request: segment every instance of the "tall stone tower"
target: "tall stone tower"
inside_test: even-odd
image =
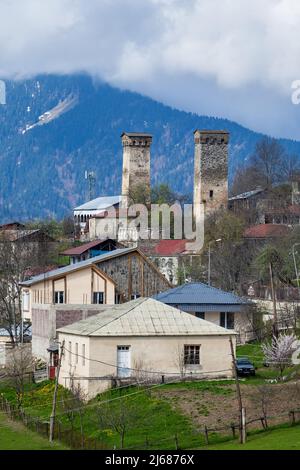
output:
[[[152,135],[143,133],[123,133],[121,137],[122,138],[123,152],[123,164],[122,187],[122,207],[128,207],[130,201],[129,196],[133,194],[135,189],[144,187],[146,201],[150,204],[150,149],[152,142]]]
[[[194,216],[197,220],[200,208],[203,210],[205,218],[222,208],[227,208],[228,198],[228,155],[229,133],[225,131],[195,130],[194,134],[195,142],[195,162],[194,185]]]

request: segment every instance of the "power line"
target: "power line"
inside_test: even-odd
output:
[[[171,375],[169,376],[180,375],[181,377],[182,373],[180,372],[170,372],[158,371],[146,370],[138,368],[127,367],[123,367],[123,370],[124,369],[141,373],[151,374],[162,375]],[[65,351],[70,353],[70,354],[81,358],[91,362],[95,362],[104,365],[117,369],[121,368],[118,365],[105,362],[98,359],[89,358],[89,357],[72,352],[72,351],[65,348]],[[233,369],[226,369],[224,370],[203,372],[202,374],[211,373],[223,372],[228,371]]]

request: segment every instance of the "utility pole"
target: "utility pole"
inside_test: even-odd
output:
[[[230,343],[232,359],[234,375],[235,377],[236,389],[239,408],[239,418],[240,426],[239,424],[240,443],[243,444],[246,442],[246,416],[245,409],[243,406],[241,393],[239,380],[238,379],[237,371],[235,354],[233,344],[232,338],[230,335],[230,340],[229,338]]]
[[[59,376],[61,367],[61,363],[64,352],[64,348],[65,342],[64,340],[61,345],[60,351],[60,355],[57,368],[56,371],[56,375],[54,392],[53,397],[52,412],[50,418],[50,424],[49,439],[50,443],[52,443],[54,438],[54,430],[55,422],[56,410],[57,394],[58,390]]]
[[[273,319],[274,317],[273,324],[273,332],[276,337],[278,336],[278,325],[277,310],[276,299],[276,295],[274,287],[273,273],[272,264],[270,261],[269,265],[270,279],[271,285],[271,289],[273,305]]]

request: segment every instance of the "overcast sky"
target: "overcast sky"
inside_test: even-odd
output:
[[[300,138],[300,105],[296,106],[291,103],[291,83],[300,78],[300,0],[0,0],[0,78],[18,78],[46,72],[57,73],[88,72],[115,85],[143,93],[180,109],[232,119],[251,128],[273,135]]]

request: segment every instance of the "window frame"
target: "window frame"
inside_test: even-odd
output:
[[[189,344],[185,344],[184,347],[184,365],[187,366],[200,366],[201,364],[201,357],[200,353],[201,349],[201,345]]]
[[[105,303],[105,293],[102,291],[95,291],[97,292],[93,292],[93,305],[104,305]],[[102,297],[102,302],[97,301],[100,299],[100,294]]]
[[[54,304],[57,305],[65,304],[65,292],[63,291],[54,291]]]

